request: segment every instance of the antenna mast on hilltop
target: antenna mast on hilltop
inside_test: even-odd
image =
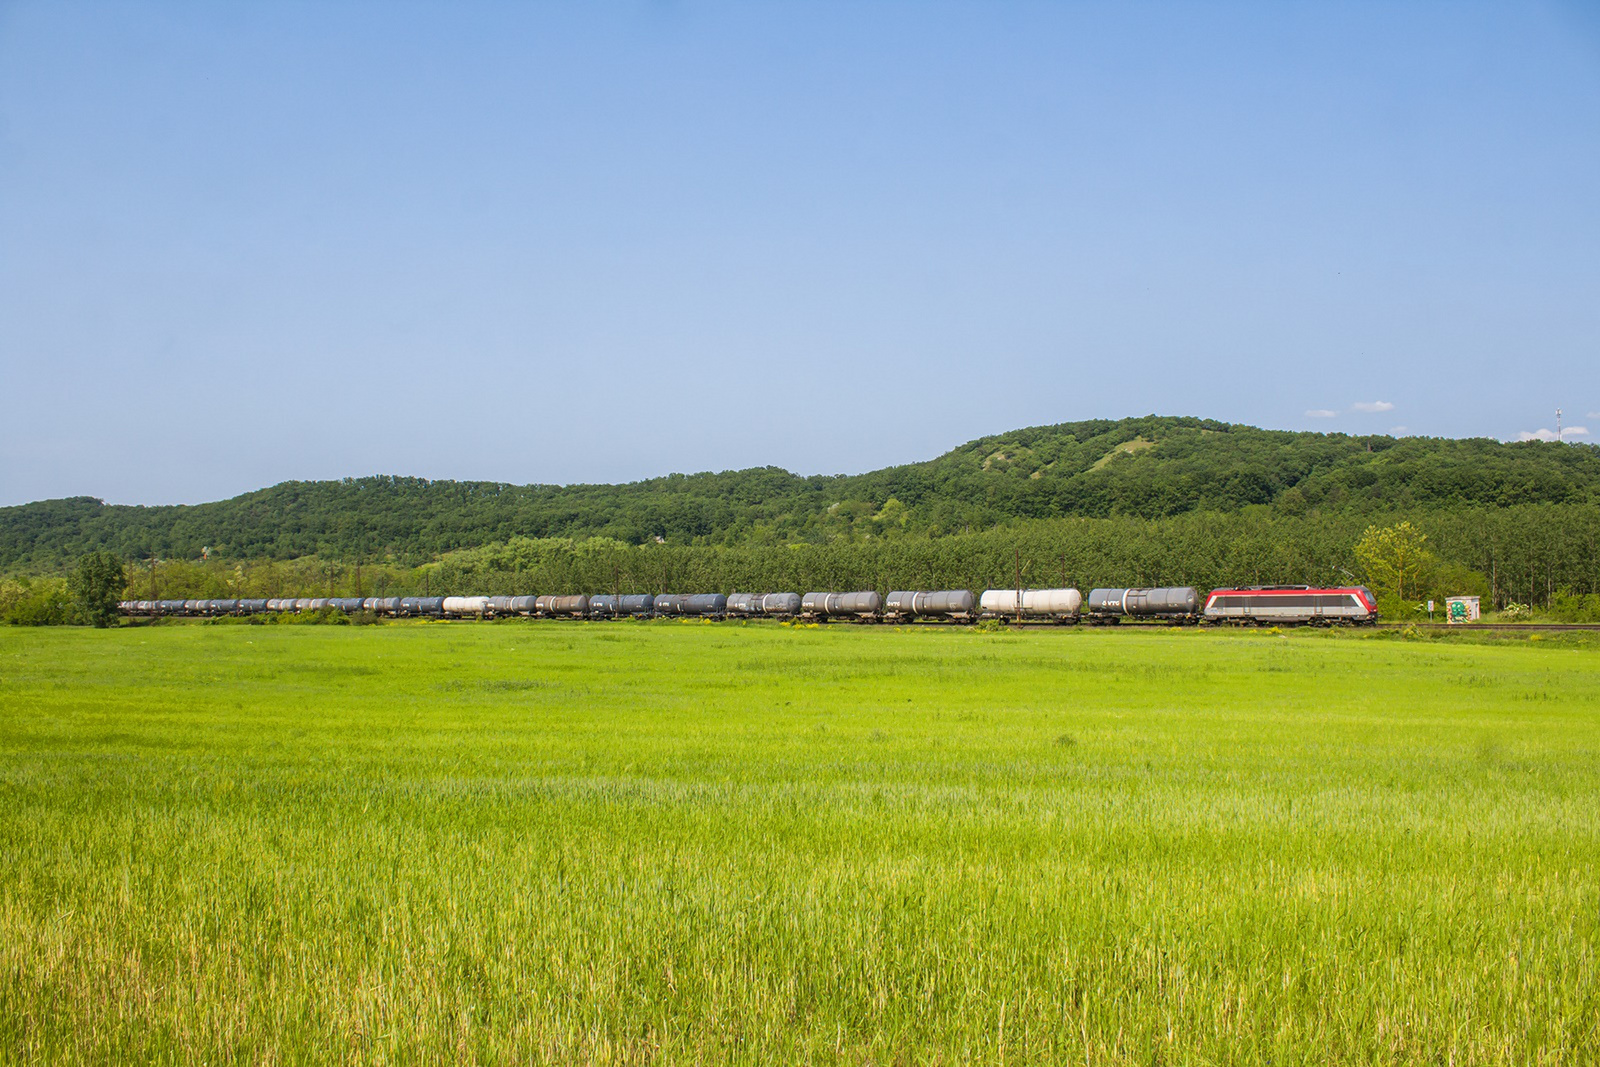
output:
[[[1556,410],[1556,424],[1557,442],[1562,444],[1562,428],[1561,424],[1562,410],[1558,407]]]

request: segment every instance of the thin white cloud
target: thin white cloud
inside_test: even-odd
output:
[[[1536,441],[1553,442],[1558,439],[1555,431],[1547,428],[1542,428],[1535,431],[1522,431],[1518,433],[1517,439],[1524,442],[1529,441]],[[1585,427],[1579,426],[1563,427],[1562,434],[1563,438],[1575,436],[1588,436],[1590,431]]]
[[[1351,405],[1353,411],[1365,413],[1382,413],[1394,410],[1395,404],[1385,401],[1374,401],[1372,402],[1357,402]]]
[[[1409,431],[1407,426],[1402,425],[1392,427],[1388,430],[1389,435],[1398,437],[1406,435]]]
[[[1323,409],[1309,409],[1304,412],[1306,417],[1319,419],[1334,418],[1338,416],[1339,412],[1333,410]]]
[[[1592,418],[1600,418],[1600,412],[1588,412],[1585,417]]]

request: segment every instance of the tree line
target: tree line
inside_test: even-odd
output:
[[[526,538],[732,548],[937,539],[1015,525],[1023,520],[1086,519],[1156,520],[1266,508],[1282,519],[1436,513],[1450,515],[1486,508],[1600,504],[1600,449],[1596,446],[1285,432],[1190,418],[1151,417],[1069,423],[980,438],[931,461],[851,476],[802,476],[775,468],[662,477],[623,485],[528,486],[388,477],[285,483],[222,502],[170,507],[111,506],[87,497],[0,508],[0,570],[41,575],[64,572],[85,552],[107,550],[127,559],[194,559],[207,552],[229,559],[320,559],[417,567],[462,549]]]
[[[1206,512],[1151,519],[1130,516],[1023,520],[965,533],[768,544],[632,544],[613,538],[512,538],[451,552],[425,564],[363,563],[308,557],[292,560],[118,561],[122,596],[127,599],[478,594],[793,591],[910,588],[983,588],[1194,585],[1203,589],[1247,584],[1369,584],[1385,596],[1385,615],[1406,618],[1420,601],[1458,594],[1480,595],[1491,608],[1517,603],[1573,615],[1600,605],[1600,504],[1540,504],[1372,514],[1291,514],[1265,504],[1230,513]],[[44,577],[0,582],[0,617],[60,615],[68,599],[64,579]],[[1400,536],[1402,549],[1371,545]]]

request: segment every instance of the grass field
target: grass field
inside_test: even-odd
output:
[[[176,625],[103,631],[6,629],[0,642],[0,1060],[1086,1063],[1592,1063],[1600,1061],[1600,645],[1579,639],[1477,643],[1308,634],[922,630],[509,622],[331,627]]]

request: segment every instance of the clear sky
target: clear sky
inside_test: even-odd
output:
[[[49,3],[0,3],[0,504],[86,493],[119,503],[199,502],[287,480],[385,473],[516,482],[624,481],[663,473],[777,464],[803,473],[853,472],[930,457],[973,437],[1026,425],[1151,413],[1196,415],[1280,428],[1515,438],[1566,423],[1600,440],[1600,4],[1570,2],[954,3]]]

